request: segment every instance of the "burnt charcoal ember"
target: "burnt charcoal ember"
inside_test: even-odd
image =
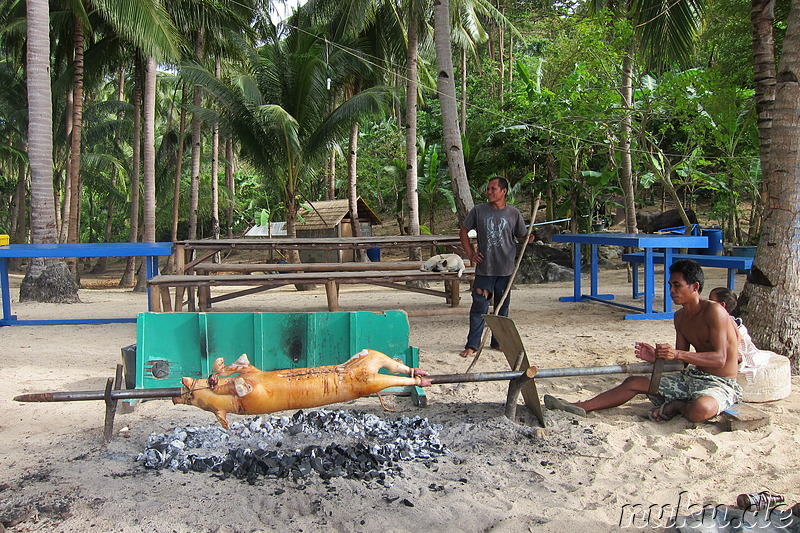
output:
[[[396,476],[402,472],[401,461],[420,460],[427,463],[434,457],[447,454],[448,450],[438,439],[438,427],[431,426],[428,420],[420,417],[387,419],[360,412],[318,410],[308,412],[298,411],[290,417],[256,417],[240,423],[232,423],[228,432],[217,426],[177,428],[168,433],[150,435],[145,450],[135,458],[147,469],[167,468],[184,472],[212,472],[220,478],[235,477],[252,484],[262,477],[291,478],[296,482],[314,473],[324,480],[336,477],[374,481],[382,486],[388,483],[387,476]]]

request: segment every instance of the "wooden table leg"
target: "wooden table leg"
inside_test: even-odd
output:
[[[197,286],[197,291],[199,307],[200,312],[208,312],[209,303],[210,287]]]
[[[458,307],[460,304],[461,295],[460,294],[460,281],[457,279],[453,280],[445,280],[445,290],[448,295],[446,298],[446,302],[452,307]]]
[[[162,312],[162,286],[152,286],[147,289],[150,291],[151,296],[149,299],[150,307],[149,311],[154,312]]]
[[[196,306],[195,293],[196,291],[194,287],[188,287],[186,292],[188,301],[187,306],[189,312],[197,312]]]
[[[325,282],[328,307],[329,312],[336,312],[340,311],[339,303],[338,299],[339,295],[339,288],[338,284],[334,281],[327,281]]]
[[[159,291],[159,295],[161,300],[161,310],[164,312],[172,312],[172,306],[170,294],[169,287],[165,287]]]

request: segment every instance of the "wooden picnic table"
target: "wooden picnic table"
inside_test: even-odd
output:
[[[398,236],[319,238],[257,238],[183,241],[175,245],[175,276],[158,276],[150,281],[150,286],[158,290],[161,297],[152,302],[151,311],[182,311],[184,293],[188,294],[187,302],[189,310],[207,311],[214,303],[291,284],[325,284],[329,311],[339,311],[339,284],[369,284],[442,297],[453,307],[460,304],[460,282],[474,279],[474,269],[468,269],[461,279],[456,272],[423,272],[419,270],[421,262],[404,261],[380,262],[308,263],[297,264],[277,263],[214,263],[209,260],[218,253],[237,251],[302,250],[348,250],[377,248],[407,248],[443,246],[455,251],[460,251],[459,235],[425,235],[421,236]],[[405,284],[409,281],[444,281],[443,291]],[[248,286],[248,288],[212,297],[210,288],[220,286]],[[168,290],[175,287],[175,302],[174,307]],[[198,298],[195,304],[195,290]]]
[[[207,260],[216,254],[235,251],[316,250],[352,250],[378,248],[412,248],[436,246],[448,247],[453,253],[459,253],[461,249],[459,235],[422,235],[420,236],[385,236],[306,238],[287,238],[283,237],[204,240],[188,240],[175,243],[175,254],[176,264],[183,268],[186,273],[191,273],[194,266]]]

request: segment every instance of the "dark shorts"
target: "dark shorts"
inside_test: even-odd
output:
[[[703,396],[710,396],[717,401],[719,408],[718,413],[723,411],[742,400],[742,389],[735,379],[715,376],[692,367],[684,369],[680,373],[664,375],[659,386],[659,396],[648,396],[653,403],[658,406],[677,400],[688,401],[693,401]]]

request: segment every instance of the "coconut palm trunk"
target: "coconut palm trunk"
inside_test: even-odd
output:
[[[448,163],[448,169],[456,202],[458,220],[462,221],[474,205],[466,173],[461,135],[459,124],[458,109],[455,91],[455,83],[453,69],[450,24],[449,0],[434,0],[434,15],[435,25],[434,34],[437,66],[438,70],[437,83],[442,119],[444,144]]]
[[[632,109],[632,94],[633,62],[630,54],[624,54],[622,65],[622,77],[621,92],[623,115],[620,124],[620,180],[623,191],[626,222],[626,233],[638,233],[636,218],[635,192],[632,168],[631,143],[632,121],[631,115]]]
[[[761,236],[753,267],[741,295],[742,316],[759,348],[771,350],[791,358],[794,372],[799,371],[800,351],[800,256],[797,252],[800,241],[800,153],[798,146],[800,126],[796,118],[800,112],[800,86],[796,81],[800,76],[800,0],[793,0],[779,66],[777,71],[769,148],[769,165],[764,173],[765,207]]]
[[[141,145],[142,86],[144,76],[141,62],[138,58],[135,63],[133,102],[133,128],[132,151],[132,167],[130,183],[129,234],[129,242],[134,243],[138,241],[139,221],[140,177]],[[135,257],[129,257],[119,284],[120,287],[134,287]]]
[[[418,91],[418,65],[419,33],[418,22],[413,8],[409,13],[408,32],[408,46],[407,53],[405,106],[406,104],[405,131],[406,161],[406,200],[408,207],[408,234],[418,236],[420,232],[418,182],[417,123]],[[409,259],[413,261],[421,260],[421,248],[410,248],[409,253]]]
[[[53,187],[53,168],[52,109],[50,72],[49,5],[47,0],[27,0],[27,92],[29,112],[28,153],[31,177],[31,242],[38,243],[57,244],[57,233]],[[69,273],[64,262],[56,258],[32,258],[20,287],[20,301],[29,300],[48,302],[79,302],[77,285]]]

